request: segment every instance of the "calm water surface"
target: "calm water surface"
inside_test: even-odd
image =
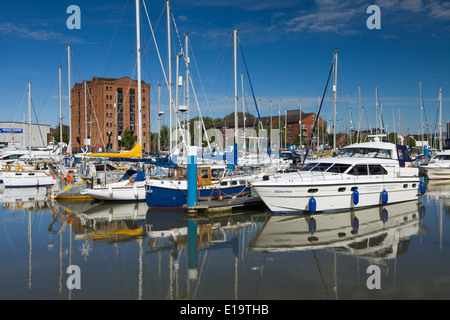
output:
[[[45,299],[68,300],[72,299],[221,300],[378,299],[450,299],[450,183],[429,183],[426,194],[416,201],[366,210],[329,214],[272,216],[268,210],[261,208],[249,211],[190,217],[183,211],[148,211],[146,204],[100,204],[92,202],[65,202],[53,203],[45,197],[46,189],[4,189],[2,195],[0,246],[0,299]],[[69,266],[79,267],[78,271],[68,271]]]

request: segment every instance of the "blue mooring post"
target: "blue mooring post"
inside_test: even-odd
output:
[[[188,149],[188,188],[187,203],[188,209],[192,208],[197,206],[197,147],[191,145]]]
[[[227,168],[230,170],[234,170],[235,166],[236,164],[237,166],[237,144],[234,144],[234,146],[228,146],[227,151],[226,157],[227,163]]]

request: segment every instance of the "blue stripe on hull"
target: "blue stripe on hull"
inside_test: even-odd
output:
[[[149,207],[154,208],[181,208],[187,204],[187,190],[163,188],[153,186],[150,188],[146,185],[146,202]],[[239,197],[248,196],[250,193],[250,187],[238,186],[236,187],[231,187],[220,189],[200,190],[200,194],[198,196],[198,202],[210,200],[218,200],[220,196],[223,199],[231,198],[233,196]]]

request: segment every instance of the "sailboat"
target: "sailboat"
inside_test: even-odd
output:
[[[118,182],[101,185],[97,185],[90,188],[83,188],[80,193],[100,200],[109,201],[145,201],[145,172],[142,170],[131,170],[130,168]],[[142,142],[142,100],[141,96],[142,92],[141,85],[141,57],[140,52],[141,48],[140,41],[140,7],[139,0],[136,0],[136,23],[137,45],[137,56],[138,108],[139,128],[138,141],[133,149],[129,151],[121,153],[95,153],[87,154],[87,156],[94,157],[103,157],[118,158],[122,159],[131,158],[142,159],[142,150],[141,146]]]
[[[9,170],[3,171],[2,177],[5,188],[16,187],[37,187],[50,186],[54,185],[55,181],[52,175],[49,171],[46,164],[42,164],[37,163],[35,167],[31,170],[27,168],[20,164],[14,166],[15,171],[9,168]],[[29,81],[28,88],[28,101],[29,135],[29,150],[31,154],[31,84]]]

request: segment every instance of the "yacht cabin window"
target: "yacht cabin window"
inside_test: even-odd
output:
[[[369,175],[367,174],[374,175],[386,175],[387,173],[386,169],[380,165],[375,165],[369,164],[371,165],[356,165],[349,170],[348,174],[360,176],[361,175]]]

